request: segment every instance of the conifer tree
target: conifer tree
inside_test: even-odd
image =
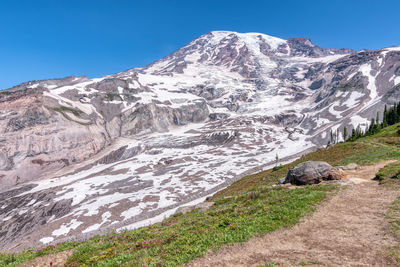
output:
[[[339,128],[337,128],[336,139],[336,143],[339,143],[340,137],[340,132]]]
[[[376,117],[376,124],[379,124],[379,112],[377,112]]]
[[[375,133],[375,127],[376,129],[375,120],[373,117],[371,120],[371,123],[366,133],[367,135],[371,135]]]
[[[387,127],[387,115],[388,117],[387,112],[388,114],[387,110],[387,106],[385,105],[383,116],[382,124],[382,128]]]
[[[376,113],[376,118],[371,118],[370,124],[366,124],[364,130],[360,124],[355,128],[353,126],[350,137],[348,135],[348,131],[346,127],[343,128],[343,141],[354,141],[359,138],[370,135],[373,135],[377,133],[383,128],[400,122],[400,101],[389,108],[385,105],[381,123],[380,120],[379,112]],[[328,145],[332,143],[334,144],[339,142],[340,138],[340,130],[339,128],[334,132],[330,131],[330,140],[328,143]],[[400,135],[400,129],[399,132]]]
[[[399,118],[400,121],[400,101],[397,105],[397,114]]]
[[[393,108],[394,123],[392,124],[394,124],[400,121],[400,116],[398,112],[398,104],[395,104]]]
[[[348,139],[348,141],[352,141],[356,140],[356,130],[353,126],[351,133],[351,135]]]

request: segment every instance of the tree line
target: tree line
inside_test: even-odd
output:
[[[385,105],[383,113],[382,121],[380,121],[380,115],[378,111],[375,118],[371,118],[370,123],[367,127],[363,130],[360,125],[352,129],[351,134],[348,133],[347,127],[343,127],[343,134],[342,136],[344,141],[354,141],[362,137],[369,136],[378,133],[381,129],[394,124],[400,122],[400,102],[393,105],[393,106],[388,109],[387,105]],[[328,145],[337,143],[340,141],[341,133],[339,127],[335,132],[331,130],[330,135],[330,141],[328,141]]]

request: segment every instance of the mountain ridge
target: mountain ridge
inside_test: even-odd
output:
[[[58,240],[68,235],[75,235],[158,215],[163,210],[171,209],[194,198],[203,198],[222,184],[233,182],[239,174],[273,161],[277,153],[282,159],[328,144],[330,132],[341,134],[335,139],[342,140],[343,128],[367,127],[368,121],[386,104],[395,103],[399,96],[400,70],[400,46],[371,51],[323,49],[309,43],[308,39],[281,39],[257,33],[243,34],[228,32],[212,32],[201,36],[169,55],[146,66],[92,79],[83,76],[28,82],[0,92],[0,123],[2,134],[0,142],[0,184],[5,197],[12,196],[15,202],[1,205],[0,221],[5,233],[0,239],[0,247],[18,246],[22,237],[45,243]],[[15,213],[22,208],[23,214]]]

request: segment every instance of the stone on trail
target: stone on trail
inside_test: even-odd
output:
[[[325,162],[317,161],[307,161],[299,164],[295,167],[289,170],[284,183],[289,183],[297,185],[317,184],[324,180],[338,180],[343,179],[344,175],[342,171],[335,168]]]

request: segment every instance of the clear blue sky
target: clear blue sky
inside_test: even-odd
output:
[[[234,0],[161,0],[157,1],[147,0],[47,0],[0,0],[0,89],[4,89],[25,81],[52,78],[59,78],[71,75],[85,75],[89,77],[97,77],[145,65],[174,51],[198,36],[213,30],[228,30],[242,32],[259,32],[283,38],[298,37],[309,37],[315,44],[324,47],[363,49],[373,49],[400,44],[400,1],[382,0],[378,1],[366,0],[327,1],[319,0],[278,1]]]

